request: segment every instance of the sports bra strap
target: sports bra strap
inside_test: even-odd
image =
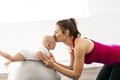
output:
[[[76,40],[75,36],[72,41],[73,48],[74,46],[75,48],[75,38]]]

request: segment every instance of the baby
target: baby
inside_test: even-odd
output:
[[[50,52],[51,49],[52,51],[55,47],[56,46],[54,37],[52,36],[47,35],[45,36],[44,36],[42,41],[42,45],[39,50],[40,51],[34,52],[32,52],[28,50],[24,49],[21,50],[15,55],[13,57],[7,53],[0,51],[0,55],[9,60],[7,63],[4,64],[7,65],[11,62],[19,61],[28,60],[41,60],[42,58],[42,54],[48,55]]]

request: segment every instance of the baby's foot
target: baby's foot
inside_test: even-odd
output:
[[[3,64],[7,67],[5,68],[7,68],[11,62],[12,61],[8,61]]]

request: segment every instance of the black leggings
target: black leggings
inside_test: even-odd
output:
[[[113,65],[104,65],[98,75],[96,79],[97,80],[120,80],[120,62],[118,63],[117,63]]]

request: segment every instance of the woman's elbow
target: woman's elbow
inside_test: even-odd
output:
[[[68,76],[75,80],[79,79],[79,78],[81,74],[80,73],[72,72],[74,73],[70,73],[72,74]]]
[[[72,78],[74,79],[78,79],[80,76],[80,74],[76,73],[74,74],[73,74]]]
[[[69,69],[72,70],[73,70],[73,65],[69,65]]]

